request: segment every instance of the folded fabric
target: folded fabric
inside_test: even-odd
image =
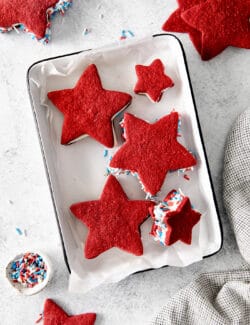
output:
[[[250,264],[250,170],[250,110],[245,110],[238,118],[228,138],[225,154],[224,171],[224,202],[227,214],[231,222],[239,249],[244,259]]]
[[[180,291],[172,298],[171,298],[152,322],[152,324],[157,325],[173,324],[174,325],[209,325],[250,324],[250,270],[245,269],[232,271],[201,274],[196,280]],[[250,110],[247,110],[239,116],[228,138],[225,152],[224,175],[224,200],[226,211],[231,221],[232,225],[240,251],[245,260],[250,264],[250,174],[249,170],[250,158]]]
[[[185,288],[179,291],[174,297],[170,299],[151,324],[158,325],[167,325],[171,324],[176,325],[229,325],[250,324],[250,271],[232,271],[230,272],[223,272],[202,274],[193,282]]]

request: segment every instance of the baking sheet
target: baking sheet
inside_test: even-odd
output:
[[[221,230],[198,125],[195,107],[191,91],[182,49],[178,40],[173,35],[161,35],[137,41],[131,40],[97,50],[88,51],[51,59],[36,63],[29,69],[28,76],[29,89],[33,108],[40,138],[53,199],[68,262],[71,271],[69,287],[72,291],[87,291],[104,282],[118,281],[132,273],[151,268],[157,268],[165,265],[186,266],[218,251],[221,246]],[[101,193],[106,180],[106,168],[110,159],[119,146],[108,150],[108,157],[104,157],[105,147],[88,137],[69,146],[60,145],[61,131],[63,116],[46,97],[49,91],[73,87],[86,67],[92,63],[96,63],[104,88],[130,93],[133,97],[132,104],[125,110],[152,123],[157,119],[169,113],[174,109],[181,114],[181,137],[177,140],[196,155],[198,163],[194,170],[188,173],[190,180],[186,180],[181,172],[169,172],[157,198],[163,199],[170,190],[179,188],[189,197],[194,207],[202,213],[201,221],[193,228],[192,242],[190,246],[180,242],[168,247],[164,247],[155,242],[149,234],[153,222],[150,218],[141,226],[141,230],[144,254],[139,257],[114,248],[91,260],[86,259],[83,254],[83,247],[87,232],[87,227],[69,213],[69,207],[72,203],[98,199]],[[149,65],[155,58],[160,58],[165,65],[167,74],[173,79],[175,86],[167,90],[159,103],[152,103],[146,96],[133,94],[133,88],[136,82],[136,76],[134,68],[136,64]],[[141,189],[138,180],[132,176],[121,175],[118,178],[124,189],[130,199],[145,199],[145,194]],[[115,121],[115,129],[119,141],[119,122],[122,116],[116,116]]]

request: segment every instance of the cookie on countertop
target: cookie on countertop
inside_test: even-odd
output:
[[[78,81],[75,87],[71,89],[58,90],[49,92],[47,96],[50,100],[64,115],[64,119],[61,138],[61,144],[70,144],[88,135],[105,146],[110,148],[114,146],[114,142],[113,125],[112,121],[115,116],[129,105],[132,99],[131,95],[123,92],[107,90],[103,88],[98,72],[97,68],[95,64],[90,64],[85,70]]]
[[[171,14],[162,27],[164,31],[185,32],[189,33],[190,38],[203,60],[209,60],[221,53],[223,50],[229,46],[250,49],[250,0],[178,0],[179,8]]]
[[[89,201],[73,204],[70,209],[74,216],[84,223],[89,229],[84,250],[86,258],[91,259],[96,257],[113,247],[116,247],[138,256],[143,255],[143,247],[139,227],[148,217],[150,212],[147,210],[155,204],[151,201],[139,200],[129,200],[118,181],[114,176],[110,175],[107,180],[100,198],[99,200]]]
[[[189,36],[195,47],[199,53],[201,53],[202,45],[202,36],[201,32],[196,29],[192,27],[183,20],[181,16],[183,12],[198,4],[203,3],[207,0],[177,0],[179,7],[172,13],[164,24],[163,23],[162,29],[165,31],[170,32],[189,33]]]
[[[59,12],[63,14],[72,4],[72,0],[13,0],[0,0],[0,32],[8,32],[14,30],[18,30],[26,32],[30,34],[34,38],[45,43],[46,43],[50,40],[51,34],[50,25],[51,27],[51,19]]]
[[[52,300],[51,299],[47,299],[44,304],[43,323],[45,325],[94,325],[96,318],[96,314],[94,313],[90,313],[82,314],[74,316],[70,316],[60,307]]]
[[[209,60],[216,56],[229,46],[233,46],[237,47],[250,49],[250,0],[207,0],[206,2],[196,5],[181,14],[182,19],[193,28],[201,32],[202,36],[202,48],[201,55],[203,60]]]

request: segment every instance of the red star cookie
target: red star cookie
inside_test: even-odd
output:
[[[124,120],[124,124],[126,136],[126,141],[113,157],[110,163],[110,168],[118,168],[124,170],[128,170],[132,172],[138,173],[139,178],[145,188],[145,191],[150,193],[151,195],[155,195],[160,189],[168,171],[180,169],[193,166],[196,164],[196,159],[177,141],[178,113],[174,112],[165,116],[156,122],[151,124],[132,115],[125,112]]]
[[[61,139],[61,144],[69,144],[84,136],[88,135],[101,143],[107,147],[114,147],[114,142],[112,120],[115,114],[126,108],[130,104],[132,97],[128,94],[122,92],[106,90],[102,87],[101,81],[96,66],[92,64],[87,67],[87,68],[82,75],[73,89],[68,89],[49,92],[48,97],[52,102],[64,115],[64,120]]]
[[[44,309],[44,313],[43,317],[44,325],[94,325],[96,318],[96,314],[94,313],[90,313],[73,316],[68,316],[68,314],[50,299],[47,299],[45,302]]]
[[[184,197],[182,201],[179,205],[176,211],[171,211],[167,213],[165,222],[166,222],[167,227],[166,240],[165,238],[166,245],[173,245],[176,241],[180,240],[187,244],[191,244],[192,238],[192,228],[199,222],[201,215],[200,213],[192,209],[191,206],[190,201],[188,197]]]
[[[173,81],[164,73],[164,68],[163,64],[160,59],[155,59],[149,66],[137,65],[135,67],[136,72],[138,79],[133,92],[137,93],[142,94],[146,93],[154,102],[158,102],[161,98],[163,91],[170,87],[173,87],[174,85]]]
[[[216,56],[229,46],[234,46],[246,48],[250,48],[250,24],[249,20],[250,16],[250,0],[208,0],[204,3],[201,3],[182,13],[181,18],[192,27],[198,30],[202,33],[202,50],[201,55],[203,60],[208,60]]]
[[[176,11],[173,12],[161,28],[165,31],[188,33],[189,33],[190,38],[198,52],[201,53],[202,44],[201,41],[201,32],[192,27],[188,24],[182,19],[181,14],[188,9],[189,9],[194,6],[204,2],[207,0],[177,0],[179,7]]]
[[[168,246],[174,244],[177,240],[181,240],[187,244],[191,244],[192,230],[193,226],[200,220],[201,213],[191,209],[189,198],[185,196],[181,191],[172,190],[168,194],[163,201],[154,206],[149,209],[153,222],[151,233],[155,240],[159,242],[163,245]]]
[[[71,212],[79,219],[89,227],[89,231],[85,245],[85,257],[89,259],[94,258],[113,247],[116,247],[139,256],[143,254],[143,247],[139,230],[139,226],[147,219],[149,207],[153,205],[154,202],[138,200],[132,201],[128,199],[121,186],[114,176],[109,176],[99,200],[84,202],[73,204],[70,208]]]
[[[45,36],[46,30],[50,25],[50,19],[51,15],[58,11],[63,11],[69,7],[71,3],[71,0],[68,0],[61,4],[58,4],[59,0],[21,0],[0,0],[0,31],[5,32],[9,31],[15,28],[19,28],[22,24],[23,26],[22,30],[28,31],[33,33],[37,39],[41,39]],[[55,6],[57,3],[57,9]],[[51,9],[48,11],[49,7]]]

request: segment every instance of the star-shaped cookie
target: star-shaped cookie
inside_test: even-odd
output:
[[[250,0],[208,0],[204,3],[201,3],[182,13],[181,17],[189,25],[202,33],[202,59],[208,60],[216,56],[229,46],[233,46],[250,48]]]
[[[148,210],[154,203],[150,201],[136,200],[129,200],[126,195],[121,186],[114,176],[109,176],[99,200],[83,202],[74,204],[70,207],[71,212],[89,228],[89,232],[85,244],[84,253],[85,251],[85,257],[89,259],[94,258],[113,247],[116,247],[138,256],[143,254],[143,247],[140,234],[139,227],[147,218],[149,214]]]
[[[138,79],[136,84],[134,88],[134,92],[138,94],[144,94],[148,95],[150,99],[154,102],[160,101],[163,91],[170,87],[174,87],[174,84],[170,77],[165,74],[164,69],[164,65],[160,59],[156,59],[148,66],[140,65],[136,65],[135,68]]]
[[[173,244],[177,241],[180,240],[187,244],[191,244],[192,236],[192,228],[200,219],[201,214],[197,211],[193,210],[191,207],[189,198],[184,195],[180,190],[171,190],[168,194],[163,200],[153,207],[150,207],[149,211],[151,216],[153,220],[153,223],[150,234],[154,237],[154,240],[161,243],[161,245],[168,246]]]
[[[201,53],[202,44],[201,39],[201,32],[192,27],[183,20],[181,16],[183,12],[184,12],[192,7],[201,3],[203,3],[207,0],[177,0],[178,4],[179,4],[179,8],[172,13],[162,27],[164,31],[178,32],[185,33],[189,33],[190,38],[198,52]]]
[[[171,211],[166,214],[165,220],[167,227],[166,240],[165,238],[166,245],[171,245],[180,240],[187,244],[191,244],[192,238],[192,230],[195,225],[200,221],[201,214],[195,210],[192,209],[189,198],[185,196],[178,207],[176,211]]]
[[[114,146],[114,141],[112,120],[114,116],[129,105],[132,99],[131,95],[117,91],[105,90],[102,85],[97,68],[94,64],[90,64],[85,70],[74,88],[54,91],[48,93],[48,97],[52,102],[64,115],[64,119],[61,138],[61,144],[69,144],[87,135],[88,135],[101,143],[105,146],[110,148]]]
[[[115,169],[128,170],[134,173],[138,173],[138,176],[144,187],[145,191],[154,196],[160,189],[168,171],[176,170],[189,167],[196,165],[196,159],[190,152],[177,141],[178,115],[177,111],[165,116],[156,122],[151,124],[128,113],[125,113],[124,121],[124,125],[126,137],[126,141],[113,157],[110,163],[110,167]]]
[[[50,299],[46,299],[44,306],[43,323],[45,325],[94,325],[96,318],[96,314],[94,313],[90,313],[73,316],[70,316],[61,308]]]
[[[43,39],[45,36],[47,28],[49,28],[50,24],[50,17],[54,15],[54,13],[59,11],[63,11],[68,8],[71,4],[72,0],[67,0],[63,2],[58,0],[21,0],[0,0],[0,31],[5,32],[18,28],[33,33],[37,39]]]

